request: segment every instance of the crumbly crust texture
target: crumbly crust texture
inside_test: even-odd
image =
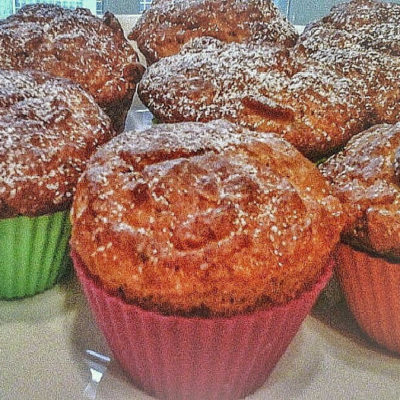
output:
[[[298,38],[294,27],[279,11],[272,1],[264,0],[154,0],[151,7],[143,14],[130,34],[129,38],[137,41],[139,48],[146,58],[149,65],[157,61],[161,58],[177,54],[182,46],[192,38],[204,36],[211,36],[225,42],[235,42],[258,41],[277,43],[287,46],[293,46]]]
[[[78,83],[92,95],[96,101],[113,119],[117,130],[121,130],[123,126],[127,109],[117,113],[115,103],[120,104],[120,110],[127,101],[130,105],[136,85],[145,69],[139,64],[137,55],[125,38],[121,26],[115,17],[110,13],[106,13],[102,19],[92,15],[89,10],[80,8],[72,10],[53,5],[40,4],[25,6],[15,14],[0,22],[0,68],[21,70],[32,69],[49,73],[54,76],[68,78]]]
[[[343,233],[343,239],[346,243],[383,256],[400,258],[400,252],[400,124],[392,125],[385,124],[376,126],[352,138],[343,150],[330,158],[320,166],[321,171],[332,185],[334,194],[342,201],[345,213],[348,217],[348,222]]]
[[[316,159],[331,153],[345,144],[352,136],[368,127],[370,122],[370,113],[366,105],[365,95],[366,89],[364,84],[345,77],[332,70],[316,65],[303,65],[284,48],[260,44],[224,43],[216,39],[203,37],[195,39],[185,45],[178,55],[165,58],[148,68],[138,88],[138,92],[142,101],[161,122],[198,121],[204,122],[220,118],[227,119],[254,130],[277,133],[291,143],[306,156]]]
[[[392,2],[384,2],[372,0],[352,0],[334,6],[329,14],[321,19],[322,24],[328,24],[337,29],[342,29],[350,31],[356,34],[354,30],[362,28],[369,28],[374,25],[384,27],[384,25],[390,26],[398,24],[400,20],[400,5]],[[369,31],[369,35],[376,35],[380,32]],[[364,41],[369,39],[364,37]]]
[[[72,210],[73,229],[71,243],[90,271],[108,290],[121,294],[128,301],[162,313],[192,316],[229,316],[290,301],[318,279],[334,246],[338,242],[343,222],[340,202],[329,193],[328,186],[316,167],[287,142],[273,134],[253,132],[225,121],[219,120],[208,123],[161,124],[142,132],[124,132],[96,152],[79,182]]]
[[[90,96],[78,85],[64,79],[58,78],[39,72],[23,72],[0,70],[0,219],[20,215],[36,216],[67,209],[70,205],[78,178],[84,169],[86,162],[96,147],[112,138],[113,132],[109,119]]]
[[[294,53],[305,62],[318,63],[354,80],[365,82],[367,106],[371,112],[374,123],[396,123],[400,118],[400,4],[385,3],[368,0],[353,0],[333,7],[330,14],[318,21],[309,25],[301,36],[294,49]]]

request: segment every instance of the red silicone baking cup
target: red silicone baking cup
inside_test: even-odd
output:
[[[89,276],[85,267],[76,253],[72,253],[75,268],[97,322],[103,333],[115,357],[129,374],[137,387],[160,399],[181,400],[232,400],[242,398],[253,392],[263,384],[297,332],[302,322],[309,312],[317,297],[331,276],[333,263],[329,263],[320,280],[308,291],[286,305],[274,307],[268,310],[229,318],[214,318],[208,319],[165,316],[127,303],[117,296],[110,294]]]
[[[400,353],[400,263],[391,263],[382,258],[372,256],[364,252],[358,251],[347,245],[341,244],[338,248],[336,253],[337,271],[340,282],[349,307],[361,328],[375,341],[390,350]]]

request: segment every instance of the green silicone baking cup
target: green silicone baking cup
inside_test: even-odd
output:
[[[63,211],[52,214],[36,217],[28,217],[24,216],[0,220],[0,298],[7,299],[26,297],[42,292],[51,287],[62,277],[71,265],[68,252],[68,244],[71,228],[69,220],[69,211]]]

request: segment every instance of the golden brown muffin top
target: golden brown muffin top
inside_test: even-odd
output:
[[[25,6],[15,14],[0,22],[0,68],[21,70],[26,69],[34,69],[49,73],[55,76],[68,78],[78,83],[91,94],[100,106],[104,107],[111,103],[125,98],[135,88],[135,84],[140,78],[144,68],[139,64],[137,55],[125,38],[120,24],[112,14],[105,13],[103,20],[92,15],[89,10],[80,8],[75,10],[65,9],[58,6],[46,4]]]
[[[287,142],[273,134],[252,132],[226,121],[219,120],[208,123],[161,124],[140,133],[124,132],[96,152],[79,182],[72,213],[73,230],[71,244],[89,270],[108,290],[122,294],[127,301],[161,312],[187,315],[226,316],[288,302],[312,285],[319,277],[333,248],[338,241],[343,223],[340,202],[330,194],[326,183],[316,167]]]
[[[368,127],[369,116],[364,95],[366,90],[362,83],[346,78],[332,70],[312,65],[301,66],[296,58],[291,56],[287,50],[279,47],[259,44],[224,43],[214,38],[196,38],[184,46],[179,54],[165,58],[148,68],[138,88],[138,93],[142,101],[161,122],[199,121],[206,122],[214,119],[223,118],[255,130],[276,133],[287,140],[308,157],[316,159],[331,153],[339,147],[344,145],[351,136]]]
[[[399,21],[394,24],[386,24],[388,23],[366,25],[361,27],[346,27],[347,29],[336,28],[331,25],[320,22],[307,28],[300,37],[296,46],[302,46],[310,53],[327,48],[349,49],[365,51],[373,50],[389,56],[394,56],[398,57],[400,54],[400,12],[399,14]]]
[[[330,13],[321,19],[322,23],[329,24],[338,29],[352,30],[364,27],[370,25],[374,25],[378,26],[382,24],[398,24],[400,21],[400,5],[392,2],[384,2],[372,0],[352,0],[348,2],[344,2],[333,7]],[[375,34],[371,30],[370,34]]]
[[[357,32],[343,30],[335,28],[329,25],[324,24],[318,21],[315,25],[311,25],[305,28],[304,32],[300,36],[298,42],[296,43],[295,50],[299,49],[307,55],[309,55],[322,50],[331,49],[340,49],[366,51],[361,46]]]
[[[203,36],[210,36],[226,42],[260,41],[277,43],[287,46],[294,46],[297,36],[294,26],[282,15],[272,1],[267,0],[158,0],[152,2],[151,7],[143,14],[130,34],[129,38],[137,41],[139,48],[146,58],[149,65],[157,61],[161,58],[177,54],[182,46],[192,38]]]
[[[90,96],[78,85],[64,79],[52,77],[40,72],[21,72],[0,70],[0,219],[20,215],[35,216],[67,209],[71,203],[77,180],[91,154],[97,146],[109,140],[113,135],[109,119]]]
[[[330,158],[320,166],[321,172],[332,184],[333,192],[343,203],[345,212],[349,219],[343,234],[344,242],[381,255],[393,257],[400,257],[400,192],[399,187],[400,179],[400,124],[394,125],[378,125],[352,138],[343,150]]]
[[[396,123],[400,118],[400,4],[386,3],[367,0],[355,0],[333,7],[328,15],[306,27],[293,51],[296,56],[301,59],[303,63],[317,63],[331,69],[335,69],[339,73],[353,80],[365,83],[365,89],[366,105],[371,114],[371,122],[376,124],[383,123]]]
[[[333,7],[330,13],[321,19],[308,25],[300,37],[297,45],[301,45],[309,52],[314,52],[326,48],[345,48],[365,51],[374,50],[386,55],[395,56],[400,56],[400,5],[392,3],[379,2],[368,0],[354,0]]]
[[[396,123],[400,118],[400,57],[392,57],[372,50],[366,51],[353,48],[344,49],[334,48],[326,48],[310,54],[305,59],[303,58],[305,64],[319,65],[326,68],[334,69],[337,73],[345,76],[355,82],[359,83],[365,96],[365,105],[368,112],[371,125],[382,123]],[[299,45],[296,49],[296,55],[302,58],[304,55]]]

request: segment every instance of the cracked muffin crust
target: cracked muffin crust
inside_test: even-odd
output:
[[[344,242],[358,248],[383,256],[400,258],[400,193],[399,189],[400,177],[400,124],[395,125],[378,125],[352,138],[343,150],[320,165],[320,169],[323,174],[332,185],[333,192],[341,201],[348,219],[342,236]]]
[[[370,126],[370,116],[364,96],[366,90],[363,84],[343,76],[326,68],[314,65],[303,65],[285,49],[280,47],[257,44],[224,43],[214,38],[196,38],[185,45],[179,54],[165,58],[148,68],[138,87],[138,93],[140,98],[159,121],[166,122],[198,121],[205,122],[220,118],[224,118],[254,130],[276,133],[288,141],[309,158],[318,159],[334,151],[342,146],[355,134]]]
[[[68,78],[79,84],[93,96],[96,101],[110,117],[117,132],[123,131],[126,115],[130,107],[137,83],[145,68],[139,64],[137,55],[125,38],[118,20],[109,12],[101,19],[92,15],[89,10],[80,8],[72,10],[49,4],[27,5],[15,14],[0,22],[0,68],[20,70],[31,69],[43,71],[57,77]]]
[[[371,112],[374,123],[396,123],[400,118],[400,20],[400,5],[392,3],[369,0],[352,0],[352,1],[335,6],[327,16],[309,25],[300,37],[293,51],[296,56],[301,59],[303,63],[317,63],[327,68],[334,69],[345,77],[365,83],[367,107]]]
[[[329,193],[328,186],[316,167],[287,142],[273,134],[253,132],[223,120],[206,123],[161,124],[140,133],[125,132],[97,151],[80,179],[72,210],[73,227],[71,245],[81,258],[91,274],[109,291],[119,293],[129,302],[164,313],[191,316],[229,316],[288,302],[308,288],[319,279],[333,248],[338,241],[343,223],[340,202]]]
[[[294,45],[297,39],[297,34],[294,27],[279,11],[272,1],[264,0],[154,0],[150,8],[143,14],[130,34],[129,38],[137,41],[138,47],[145,57],[149,65],[165,57],[177,54],[185,43],[195,37],[210,36],[225,42],[251,42],[258,41],[276,43],[289,47]]]
[[[39,72],[23,72],[0,70],[0,218],[7,218],[19,215],[36,216],[66,209],[70,206],[77,181],[85,166],[86,162],[96,147],[112,138],[114,134],[110,120],[90,96],[78,85],[64,79],[58,78]]]

